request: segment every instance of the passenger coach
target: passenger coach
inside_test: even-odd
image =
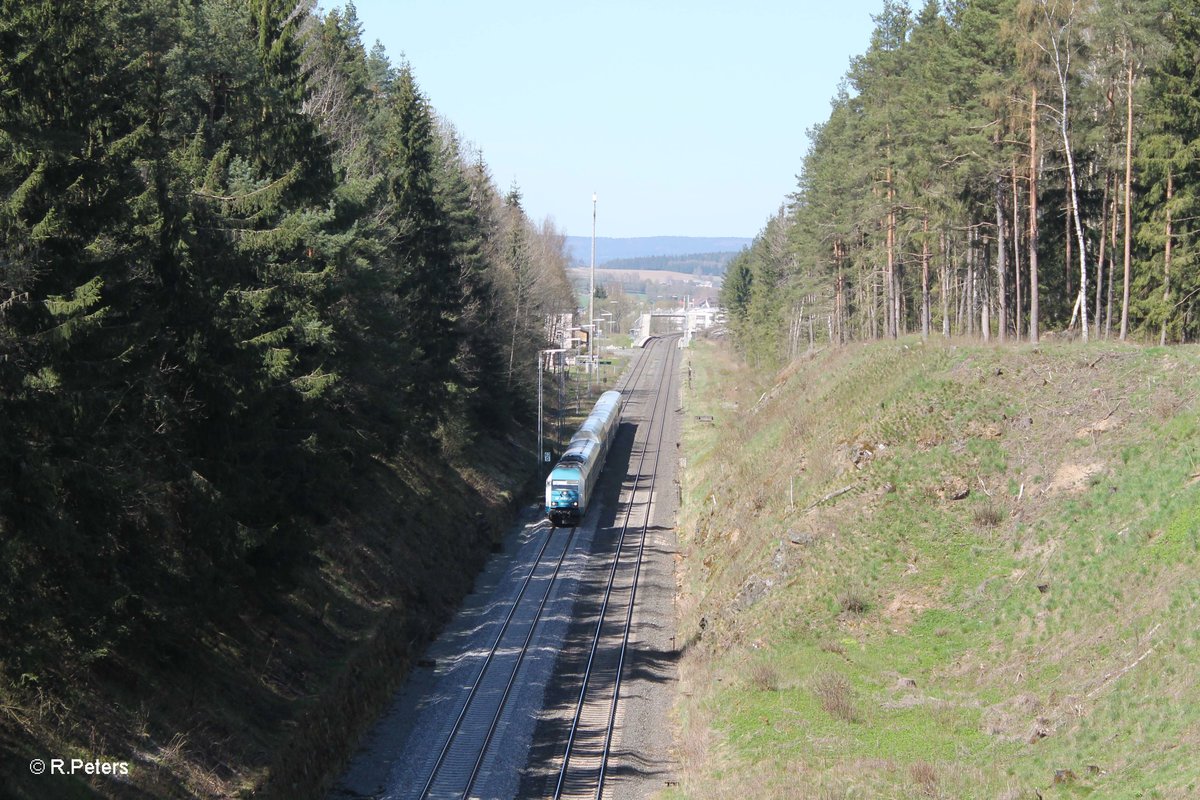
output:
[[[547,517],[554,526],[576,526],[586,514],[596,485],[618,428],[622,397],[618,391],[609,391],[602,394],[591,413],[573,437],[562,457],[546,481],[545,504]]]

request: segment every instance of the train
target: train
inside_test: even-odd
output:
[[[607,391],[601,395],[590,414],[572,438],[567,448],[547,479],[545,487],[545,513],[553,527],[568,527],[577,525],[585,516],[607,456],[617,433],[623,396],[617,391]]]

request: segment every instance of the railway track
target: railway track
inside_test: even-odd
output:
[[[463,700],[461,709],[419,795],[423,798],[457,798],[469,796],[478,777],[487,750],[495,736],[507,700],[576,533],[577,528],[571,528],[566,536],[547,535],[512,605]],[[544,591],[530,593],[529,588],[539,583],[544,584]]]
[[[646,434],[637,457],[637,470],[627,482],[628,499],[625,507],[619,536],[593,633],[580,688],[553,792],[553,798],[602,798],[619,713],[621,684],[636,605],[638,582],[644,555],[656,478],[677,369],[677,349],[671,337],[656,346],[666,363],[660,371]]]
[[[414,797],[435,799],[473,797],[487,754],[495,744],[509,698],[554,591],[564,564],[576,539],[577,526],[562,534],[546,536],[521,586],[470,684],[459,701],[461,706],[435,759],[425,769],[425,783]],[[664,345],[658,344],[644,351],[622,384],[621,392],[638,385],[653,357]],[[641,480],[645,454],[644,449],[635,484]],[[613,559],[613,573],[622,556],[619,547]],[[673,342],[667,349],[669,354],[674,352]],[[632,591],[629,608],[632,614]]]

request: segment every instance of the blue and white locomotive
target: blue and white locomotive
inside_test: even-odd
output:
[[[602,394],[591,413],[571,440],[566,450],[546,481],[545,504],[547,517],[554,526],[576,526],[585,515],[607,455],[618,430],[622,395],[616,391],[609,391]]]

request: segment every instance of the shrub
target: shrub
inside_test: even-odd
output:
[[[935,768],[926,761],[918,761],[910,766],[910,776],[923,795],[931,797],[936,796],[938,787],[938,776]]]
[[[748,677],[750,685],[757,690],[773,692],[779,690],[780,677],[777,669],[772,664],[761,662],[756,662],[749,669]]]
[[[857,592],[853,591],[845,591],[838,596],[838,603],[843,612],[855,614],[861,614],[865,613],[869,606],[866,598]]]
[[[825,640],[820,643],[820,648],[822,651],[839,655],[845,655],[846,651],[844,646],[839,642],[835,640]]]
[[[986,528],[998,527],[1004,520],[1006,515],[1003,509],[998,505],[990,502],[978,508],[974,511],[974,520],[977,525]]]
[[[823,673],[816,680],[814,690],[821,707],[833,717],[851,723],[859,721],[859,715],[854,703],[853,691],[847,678],[839,673]]]

